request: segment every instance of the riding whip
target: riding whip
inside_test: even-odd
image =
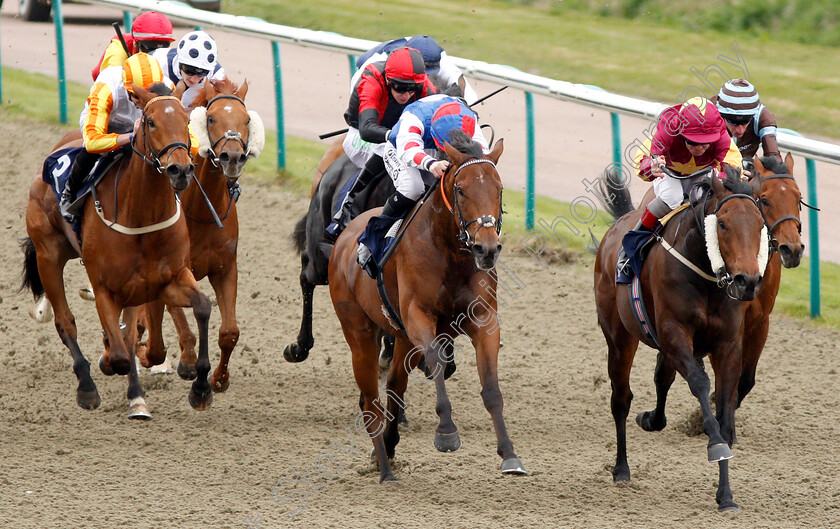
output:
[[[129,50],[120,28],[118,22],[113,22],[112,25],[114,28],[118,38],[124,50],[129,57],[132,55]]]

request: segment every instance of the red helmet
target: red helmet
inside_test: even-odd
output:
[[[426,80],[425,67],[422,54],[417,49],[405,47],[394,51],[388,56],[385,67],[385,76],[387,80],[407,84],[424,84]]]
[[[139,15],[134,21],[132,25],[132,36],[137,40],[174,41],[173,32],[173,26],[170,20],[164,15],[158,12],[150,11]]]
[[[679,111],[680,119],[684,126],[679,133],[686,139],[696,143],[705,144],[714,143],[720,138],[722,131],[726,130],[722,117],[715,106],[709,104],[705,98],[696,97],[690,99],[683,104]]]

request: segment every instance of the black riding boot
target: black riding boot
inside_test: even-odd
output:
[[[333,218],[333,222],[328,226],[326,230],[328,234],[336,238],[353,218],[353,209],[355,197],[363,190],[380,174],[385,170],[384,166],[384,162],[381,157],[374,155],[366,164],[360,173],[355,183],[344,199]]]
[[[59,204],[60,212],[65,219],[72,222],[74,215],[68,211],[70,207],[76,199],[76,196],[84,181],[90,172],[100,155],[83,150],[81,150],[75,159],[70,171],[67,182],[61,196]]]
[[[382,211],[379,217],[388,217],[394,219],[402,218],[414,205],[416,201],[406,197],[396,190],[393,195],[387,199]],[[371,277],[376,278],[377,267],[373,262],[370,249],[364,244],[359,242],[357,249],[357,262]]]

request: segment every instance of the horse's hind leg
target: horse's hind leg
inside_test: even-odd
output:
[[[178,337],[180,350],[179,363],[177,367],[177,372],[180,377],[185,380],[193,380],[197,377],[195,365],[197,360],[197,356],[195,352],[196,338],[190,327],[184,311],[181,307],[167,305],[166,309],[169,313],[175,326]]]
[[[398,425],[405,409],[404,395],[407,385],[409,372],[415,368],[421,355],[415,354],[409,357],[408,354],[412,347],[411,343],[404,337],[397,337],[393,345],[393,359],[390,365],[385,393],[387,395],[386,430],[384,436],[385,447],[389,458],[394,458],[395,448],[400,438]]]
[[[238,274],[235,262],[227,268],[222,276],[210,275],[209,280],[215,291],[221,317],[221,322],[219,332],[219,344],[221,355],[219,363],[211,379],[211,386],[215,392],[223,392],[229,387],[229,373],[228,364],[233,350],[238,341],[240,333],[236,320],[235,308],[237,289],[237,278]]]
[[[742,370],[738,384],[738,393],[736,407],[740,407],[747,394],[751,391],[755,384],[755,376],[758,362],[767,339],[769,328],[769,317],[765,317],[751,326],[746,326],[745,334],[742,343],[742,351],[743,357]]]
[[[138,339],[138,334],[137,323],[139,307],[126,307],[123,312],[123,321],[126,325],[125,338],[125,343],[129,350],[130,362],[130,369],[128,375],[128,382],[127,397],[129,401],[129,419],[135,419],[146,420],[151,418],[150,412],[145,401],[145,392],[140,384],[138,375],[136,362],[134,361]]]
[[[164,363],[166,352],[162,334],[162,323],[164,308],[164,303],[160,300],[155,300],[144,305],[142,310],[145,312],[145,325],[148,332],[148,337],[146,346],[144,351],[138,350],[137,354],[142,367],[149,368]]]
[[[305,250],[301,252],[301,263],[300,284],[302,292],[302,314],[300,330],[296,342],[286,345],[283,354],[284,358],[289,362],[301,362],[307,358],[311,349],[314,344],[314,338],[312,334],[312,321],[313,295],[316,285],[308,280],[307,273],[307,268],[309,265],[309,259],[308,251]]]
[[[671,386],[675,379],[676,373],[675,369],[666,362],[664,356],[660,350],[657,355],[657,362],[654,375],[654,380],[657,396],[656,408],[652,410],[640,412],[636,418],[636,423],[646,431],[661,431],[667,424],[667,419],[665,413],[665,409],[668,393]]]

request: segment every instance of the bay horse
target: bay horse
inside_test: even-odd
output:
[[[221,353],[221,359],[211,378],[211,386],[215,392],[224,392],[229,386],[229,359],[240,335],[235,313],[238,274],[237,253],[239,232],[237,205],[229,190],[239,180],[247,160],[259,156],[265,144],[264,128],[260,117],[256,112],[248,110],[244,101],[248,88],[247,80],[239,87],[228,79],[205,82],[204,90],[197,95],[190,118],[191,127],[199,142],[199,157],[195,173],[196,185],[191,185],[180,195],[189,235],[190,253],[190,267],[196,281],[207,277],[214,290],[221,316],[218,342]],[[177,372],[182,378],[190,380],[196,377],[195,335],[190,329],[183,311],[180,306],[168,306],[178,334],[181,354]],[[164,306],[161,300],[146,305],[149,340],[147,357],[158,358],[165,354],[161,325]],[[150,361],[140,358],[144,367],[151,367]],[[216,223],[215,218],[219,218],[221,229]]]
[[[641,273],[643,303],[647,309],[648,323],[658,336],[659,344],[646,337],[633,313],[630,286],[616,284],[616,262],[623,236],[640,219],[641,209],[622,216],[608,231],[600,245],[595,263],[594,284],[598,321],[608,345],[608,371],[612,386],[611,408],[617,435],[617,454],[613,477],[615,482],[631,480],[626,453],[626,420],[632,398],[629,377],[639,340],[658,350],[656,375],[657,410],[640,412],[636,421],[647,432],[664,428],[664,399],[677,371],[687,380],[691,392],[700,403],[704,429],[709,439],[707,450],[709,462],[719,462],[719,480],[716,498],[720,511],[738,510],[729,484],[728,463],[735,434],[734,416],[743,361],[743,324],[748,303],[757,296],[766,264],[767,244],[766,230],[750,184],[729,173],[725,183],[714,177],[699,186],[702,196],[668,223],[651,249]],[[709,397],[710,381],[702,366],[702,358],[708,355],[715,373],[716,393],[716,415],[712,414]],[[696,269],[691,269],[664,246],[668,244]]]
[[[329,283],[332,302],[351,352],[354,375],[364,401],[362,416],[373,443],[380,472],[380,482],[396,480],[389,463],[399,442],[398,419],[409,374],[423,355],[432,374],[437,394],[436,410],[440,419],[433,444],[439,451],[455,451],[461,445],[444,382],[445,346],[460,334],[467,334],[474,344],[484,404],[491,416],[497,439],[497,452],[503,459],[501,469],[504,474],[525,474],[524,467],[514,452],[503,418],[503,398],[498,384],[497,361],[500,344],[500,330],[496,314],[497,306],[495,265],[502,247],[500,243],[502,182],[495,166],[504,148],[501,139],[485,158],[479,145],[458,130],[451,131],[452,143],[444,145],[451,164],[432,196],[418,207],[415,219],[404,229],[403,240],[396,248],[384,268],[384,283],[390,299],[404,324],[402,331],[384,310],[375,282],[357,265],[357,240],[371,217],[381,210],[375,209],[365,213],[350,223],[337,240],[329,266]],[[386,383],[387,409],[378,401],[378,332],[383,330],[395,335],[394,353]]]
[[[175,192],[186,189],[194,170],[189,150],[188,114],[181,104],[178,91],[172,94],[162,85],[154,85],[151,92],[135,85],[132,97],[143,111],[140,129],[132,144],[132,153],[115,164],[95,187],[97,199],[86,201],[81,219],[81,246],[71,228],[60,215],[54,190],[37,175],[30,188],[26,216],[28,237],[24,241],[24,284],[37,296],[44,293],[53,306],[57,332],[73,358],[73,369],[78,379],[77,404],[84,409],[96,409],[102,402],[90,373],[89,364],[78,346],[75,319],[67,303],[63,280],[63,269],[69,259],[82,257],[95,294],[96,307],[105,337],[106,350],[98,365],[105,374],[128,375],[129,417],[150,418],[134,362],[136,343],[138,306],[159,298],[174,306],[192,306],[199,327],[199,355],[196,365],[198,376],[189,393],[190,404],[197,410],[207,409],[212,404],[212,391],[206,377],[210,368],[207,341],[210,301],[201,291],[189,267],[189,242],[186,224]],[[164,360],[150,356],[140,360],[154,365]],[[120,328],[120,313],[127,327],[125,337]]]

